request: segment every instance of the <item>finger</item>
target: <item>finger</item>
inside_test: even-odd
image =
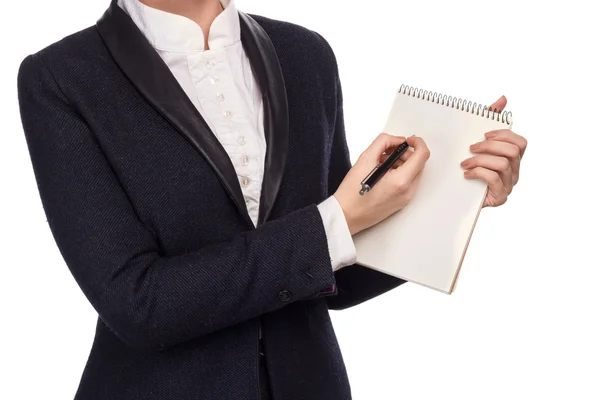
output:
[[[498,206],[503,204],[507,201],[508,194],[498,173],[494,171],[481,167],[477,167],[475,168],[464,172],[465,178],[470,179],[479,179],[487,183],[489,189],[488,192],[488,197],[492,199],[489,203],[490,206]]]
[[[507,158],[510,163],[513,176],[513,186],[518,181],[520,169],[520,150],[518,146],[512,143],[502,141],[486,140],[470,146],[471,152],[478,154],[489,154]]]
[[[393,165],[392,168],[396,168],[404,163],[408,158],[413,151],[412,149],[408,148]],[[385,153],[380,157],[380,161],[378,162],[382,163],[388,158],[395,149],[396,148],[389,148],[391,149],[387,149]]]
[[[395,169],[402,165],[404,162],[405,161],[400,158],[389,168],[391,169]],[[382,155],[379,162],[381,164],[386,161],[386,159],[390,156],[388,155]]]
[[[383,159],[387,159],[387,157],[391,155],[391,153],[395,151],[397,149],[397,145],[396,147],[391,147],[385,150],[385,151],[382,155]],[[408,159],[409,155],[409,154],[413,152],[413,151],[410,147],[400,156],[400,160],[405,161]]]
[[[520,155],[522,158],[527,147],[527,141],[524,137],[517,134],[510,130],[502,129],[504,130],[496,130],[488,132],[485,135],[486,138],[492,140],[503,141],[514,144],[519,147]]]
[[[406,138],[401,136],[396,136],[385,133],[380,133],[367,149],[364,150],[359,157],[359,160],[363,160],[370,164],[377,164],[382,154],[389,148],[394,148],[398,146],[406,140]]]
[[[464,169],[469,170],[478,167],[482,167],[494,171],[498,173],[508,194],[512,193],[513,182],[513,178],[510,161],[506,158],[502,157],[485,154],[481,154],[465,160],[460,164]]]
[[[414,150],[403,164],[402,166],[391,171],[383,177],[388,177],[402,184],[409,184],[414,180],[416,176],[424,167],[430,156],[430,151],[422,138],[414,136],[408,138],[407,142]]]
[[[507,99],[505,96],[501,96],[499,99],[490,106],[491,109],[496,111],[497,112],[504,110],[507,104]]]

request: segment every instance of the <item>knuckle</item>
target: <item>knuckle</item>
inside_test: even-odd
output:
[[[409,182],[404,178],[401,178],[395,181],[395,187],[398,192],[406,192],[409,186]]]
[[[500,175],[497,173],[493,173],[491,177],[491,180],[492,184],[501,184],[502,182]]]
[[[510,147],[509,156],[512,158],[516,158],[520,155],[520,151],[519,147],[515,145],[511,145]]]
[[[500,162],[500,166],[501,170],[506,171],[508,171],[510,168],[510,161],[506,158],[502,157]]]
[[[430,152],[429,148],[425,147],[422,152],[423,157],[426,161],[427,160],[429,159],[431,155],[431,150]]]

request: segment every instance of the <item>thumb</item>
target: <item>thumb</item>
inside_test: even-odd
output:
[[[507,103],[507,99],[505,96],[501,96],[497,101],[490,106],[490,107],[492,110],[501,111],[506,107]]]

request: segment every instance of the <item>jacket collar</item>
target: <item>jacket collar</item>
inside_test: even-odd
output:
[[[243,195],[235,169],[225,150],[161,58],[132,20],[118,5],[116,0],[112,0],[110,5],[96,25],[100,35],[116,63],[144,97],[150,102],[163,117],[170,121],[173,125],[207,161],[217,175],[244,219],[252,226],[254,226],[248,214]],[[288,150],[289,121],[287,99],[283,77],[276,51],[269,37],[259,24],[247,14],[238,11],[242,43],[262,92],[264,113],[264,128],[267,146],[265,158],[265,168],[260,199],[258,225],[267,221],[275,202],[282,181]]]

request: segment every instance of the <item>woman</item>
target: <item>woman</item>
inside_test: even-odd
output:
[[[360,199],[356,187],[387,150],[405,140],[382,133],[351,167],[344,131],[341,90],[334,54],[323,37],[301,26],[238,12],[232,2],[213,0],[114,0],[96,25],[75,33],[25,58],[19,70],[18,85],[22,121],[39,191],[52,233],[71,272],[99,315],[95,339],[75,398],[80,399],[143,400],[166,399],[347,399],[351,397],[346,371],[327,310],[354,306],[405,282],[356,265],[351,236],[396,212],[411,199],[429,154],[423,139],[409,138],[413,150],[377,184],[382,189]]]

